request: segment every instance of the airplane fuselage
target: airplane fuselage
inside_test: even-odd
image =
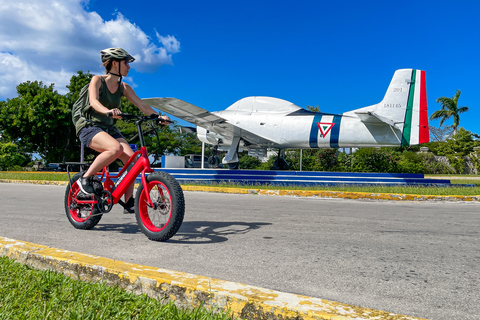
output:
[[[253,133],[266,139],[257,142],[250,139],[249,143],[262,147],[282,149],[299,148],[330,148],[384,146],[399,146],[401,142],[401,131],[384,124],[366,124],[354,115],[343,114],[337,115],[305,111],[304,112],[294,113],[287,115],[280,113],[247,113],[223,111],[214,113],[228,120],[228,122],[240,128],[239,133],[242,137],[242,129]],[[225,146],[231,141],[224,141]]]

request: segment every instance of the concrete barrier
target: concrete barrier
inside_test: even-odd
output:
[[[261,320],[347,320],[351,319],[402,320],[419,320],[419,318],[396,314],[315,298],[287,293],[185,273],[109,259],[97,256],[58,249],[42,245],[6,238],[0,236],[0,256],[5,256],[37,269],[50,269],[64,274],[68,276],[86,281],[103,281],[111,285],[115,285],[138,294],[145,294],[156,299],[167,298],[174,300],[177,305],[195,307],[201,305],[212,308],[219,308],[229,312],[234,316],[242,319]]]

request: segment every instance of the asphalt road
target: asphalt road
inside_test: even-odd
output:
[[[0,236],[27,241],[73,251],[103,256],[108,258],[179,271],[366,307],[419,317],[442,320],[461,319],[480,319],[480,203],[406,202],[368,201],[186,192],[186,214],[184,223],[178,233],[167,244],[150,241],[140,232],[133,215],[124,215],[121,207],[117,206],[102,218],[98,226],[90,231],[76,230],[69,223],[64,213],[63,200],[65,187],[53,186],[0,183]]]

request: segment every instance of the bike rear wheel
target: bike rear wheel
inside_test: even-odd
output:
[[[179,229],[183,221],[185,206],[183,191],[178,183],[170,174],[163,172],[156,172],[146,176],[147,184],[146,191],[141,183],[137,191],[135,203],[135,213],[138,224],[143,232],[150,240],[159,241],[165,241],[172,237]],[[153,203],[153,207],[149,206],[145,192],[148,192]]]
[[[80,229],[84,229],[88,230],[91,229],[98,224],[102,216],[103,215],[99,214],[95,204],[78,204],[76,196],[79,192],[79,188],[76,182],[83,174],[83,171],[73,176],[72,181],[71,180],[72,185],[68,184],[65,194],[65,209],[67,217],[70,222],[75,228]],[[93,200],[93,195],[88,200]]]

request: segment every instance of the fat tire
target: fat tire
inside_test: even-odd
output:
[[[160,226],[155,225],[151,220],[146,202],[143,183],[138,187],[135,199],[135,214],[137,222],[141,230],[150,240],[157,241],[166,241],[176,234],[180,227],[183,221],[185,208],[185,202],[183,192],[178,182],[169,174],[165,172],[155,172],[146,176],[147,186],[147,190],[152,198],[155,194],[151,193],[152,189],[160,187],[162,192],[165,192],[164,197],[169,198],[164,202],[157,201],[161,203],[157,210],[150,209],[155,215],[163,219],[167,220],[165,224]],[[166,209],[161,209],[163,205]]]
[[[66,215],[71,224],[77,229],[89,230],[96,226],[101,219],[103,215],[97,215],[98,211],[95,205],[93,207],[88,218],[84,220],[80,218],[75,218],[71,215],[75,213],[70,208],[70,203],[73,199],[73,195],[71,192],[71,187],[70,182],[66,189],[64,202]],[[77,188],[76,182],[83,174],[83,172],[79,172],[72,177],[71,182],[73,185],[73,189]]]

